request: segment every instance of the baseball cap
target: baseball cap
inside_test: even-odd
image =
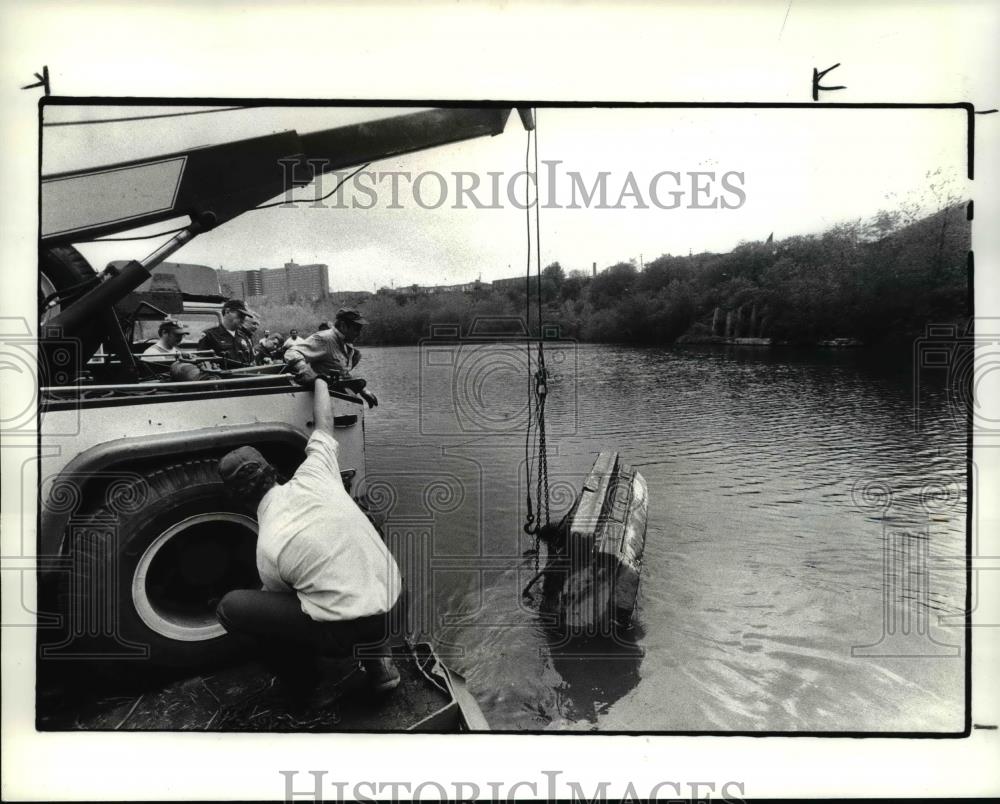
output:
[[[162,335],[166,331],[176,332],[182,334],[188,334],[189,330],[185,325],[175,319],[167,318],[161,322],[158,328],[158,334]]]
[[[239,299],[230,299],[223,304],[222,311],[226,312],[230,310],[235,310],[243,313],[247,315],[252,315],[250,311],[243,300]]]
[[[253,475],[270,464],[259,451],[250,446],[242,446],[228,453],[219,461],[218,468],[219,475],[225,483],[236,479]]]
[[[368,323],[368,321],[362,317],[361,313],[356,308],[340,308],[335,315],[336,321],[347,321],[363,325]]]

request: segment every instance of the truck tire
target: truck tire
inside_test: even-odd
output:
[[[43,323],[63,307],[69,306],[86,289],[82,287],[80,293],[71,293],[62,299],[62,304],[44,310],[41,305],[50,294],[67,289],[96,278],[97,274],[86,259],[71,245],[53,247],[42,251],[40,259],[38,297],[40,319]]]
[[[126,482],[107,494],[105,504],[95,510],[69,535],[69,553],[73,568],[66,598],[66,611],[70,634],[85,650],[72,652],[91,656],[103,669],[119,669],[208,668],[234,656],[236,648],[214,615],[217,602],[228,591],[239,588],[261,588],[255,560],[257,525],[254,518],[225,499],[215,458],[202,458],[154,470],[140,480]]]

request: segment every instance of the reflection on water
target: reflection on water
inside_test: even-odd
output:
[[[556,634],[549,633],[549,659],[562,680],[560,713],[566,721],[552,724],[559,729],[573,723],[597,724],[600,715],[607,714],[611,706],[636,687],[640,679],[639,669],[644,653],[641,645],[644,631],[640,623],[617,638],[576,640],[568,642]]]
[[[523,553],[533,543],[522,531],[525,507],[523,415],[527,384],[519,351],[506,346],[492,364],[488,350],[429,362],[420,348],[367,348],[363,370],[383,404],[367,419],[370,470],[395,496],[388,522],[398,544],[410,544],[406,574],[425,606],[418,626],[467,678],[493,727],[505,729],[584,728],[635,730],[956,730],[962,727],[963,677],[961,614],[964,601],[965,437],[943,394],[928,388],[921,402],[921,430],[915,433],[909,356],[887,357],[854,350],[654,349],[583,345],[560,351],[547,409],[555,515],[564,511],[600,449],[616,448],[646,476],[650,495],[649,521],[637,623],[628,644],[581,658],[556,647],[520,593],[534,569]]]

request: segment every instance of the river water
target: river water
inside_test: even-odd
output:
[[[965,435],[961,418],[953,415],[943,388],[923,388],[917,424],[910,355],[875,355],[865,350],[798,350],[722,347],[647,349],[601,345],[551,344],[546,353],[551,374],[547,429],[553,519],[567,508],[600,449],[616,449],[646,477],[651,502],[636,624],[619,645],[564,645],[539,624],[536,610],[520,594],[534,570],[533,558],[521,556],[534,542],[523,533],[527,378],[523,344],[451,345],[432,342],[417,347],[365,348],[361,369],[382,403],[366,420],[370,494],[387,516],[388,535],[413,590],[415,627],[468,681],[493,728],[672,731],[954,731],[962,729],[964,692]]]

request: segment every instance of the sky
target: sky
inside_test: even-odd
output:
[[[913,202],[932,212],[948,194],[966,198],[966,118],[962,110],[543,108],[537,111],[537,139],[542,205],[539,222],[542,266],[557,260],[567,271],[601,269],[620,261],[646,262],[660,255],[728,251],[741,242],[808,234]],[[484,281],[523,274],[527,257],[524,166],[527,135],[514,113],[502,135],[449,145],[373,164],[359,180],[369,191],[345,188],[340,206],[281,208],[251,212],[193,240],[170,259],[233,270],[318,262],[329,265],[331,290],[374,290],[378,287]],[[89,125],[46,126],[43,130],[43,175],[156,155],[290,129],[305,132],[413,111],[409,109],[334,108],[255,108],[200,115]],[[205,107],[52,107],[45,109],[46,124],[193,111]],[[140,258],[154,250],[157,240],[78,245],[98,270],[112,259]],[[603,206],[598,192],[585,202],[602,175],[607,189]],[[312,200],[315,188],[299,188],[294,196]],[[172,226],[162,223],[134,233],[159,232]],[[473,197],[458,193],[478,180]],[[320,191],[332,190],[334,182],[327,176]],[[399,172],[394,200],[392,171]]]

